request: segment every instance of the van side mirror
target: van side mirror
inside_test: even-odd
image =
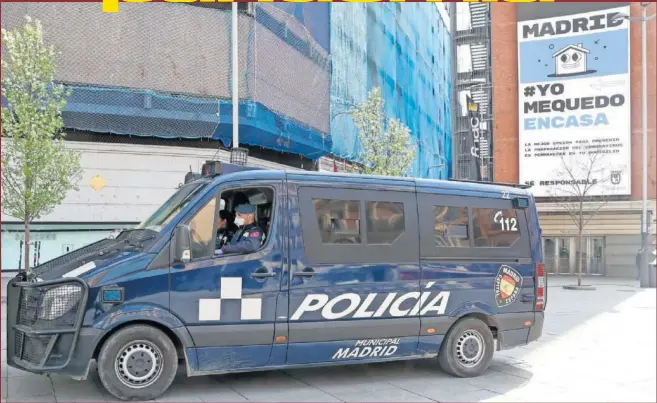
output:
[[[191,259],[191,233],[189,227],[181,224],[176,227],[174,233],[172,241],[172,263],[188,263]]]

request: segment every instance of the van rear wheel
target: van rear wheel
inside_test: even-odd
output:
[[[445,372],[458,377],[475,377],[481,375],[486,371],[492,360],[495,345],[493,335],[490,329],[483,321],[473,318],[466,318],[456,322],[448,332],[441,346],[438,358],[439,365]]]
[[[109,337],[103,346],[99,354],[97,367],[100,380],[107,391],[117,398],[123,400],[137,400],[141,401],[154,399],[166,391],[174,380],[178,367],[178,358],[175,346],[168,336],[158,329],[144,325],[136,325],[121,329]]]

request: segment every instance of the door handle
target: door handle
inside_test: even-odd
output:
[[[532,294],[523,294],[522,298],[522,302],[529,303],[534,301],[534,295]]]
[[[298,272],[294,272],[294,276],[307,277],[312,277],[317,275],[319,273],[317,273],[311,268],[307,268],[303,270]]]
[[[250,276],[255,279],[262,279],[266,278],[275,277],[276,273],[268,271],[266,268],[260,268],[250,275]]]

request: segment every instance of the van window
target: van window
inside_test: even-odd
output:
[[[322,242],[332,244],[361,244],[360,223],[360,201],[350,200],[313,199],[313,203],[316,214]]]
[[[512,247],[521,237],[519,224],[516,210],[509,209],[472,208],[473,222],[473,230],[475,247]]]
[[[441,206],[434,206],[435,226],[434,224],[435,236],[435,243],[436,247],[469,247],[469,224],[468,211],[467,207]]]
[[[367,227],[367,244],[393,244],[405,230],[405,221],[403,203],[379,201],[366,201]]]
[[[333,183],[322,185],[303,185],[298,188],[299,202],[299,224],[302,229],[303,243],[305,255],[312,264],[397,264],[419,261],[418,239],[418,227],[416,197],[414,191],[403,191],[368,189],[369,185],[365,183],[358,189],[351,183],[342,184]]]

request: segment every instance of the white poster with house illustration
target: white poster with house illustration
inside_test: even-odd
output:
[[[584,13],[518,22],[519,92],[519,165],[520,183],[532,184],[532,191],[536,197],[566,196],[571,193],[573,182],[596,185],[590,187],[589,195],[629,195],[631,190],[630,175],[631,151],[630,76],[629,22],[621,16],[630,14],[630,6],[623,6]]]
[[[587,58],[590,51],[584,48],[582,43],[578,43],[577,45],[570,44],[562,48],[553,54],[552,57],[554,59],[555,73],[551,77],[564,77],[573,75],[586,74],[587,72]]]

